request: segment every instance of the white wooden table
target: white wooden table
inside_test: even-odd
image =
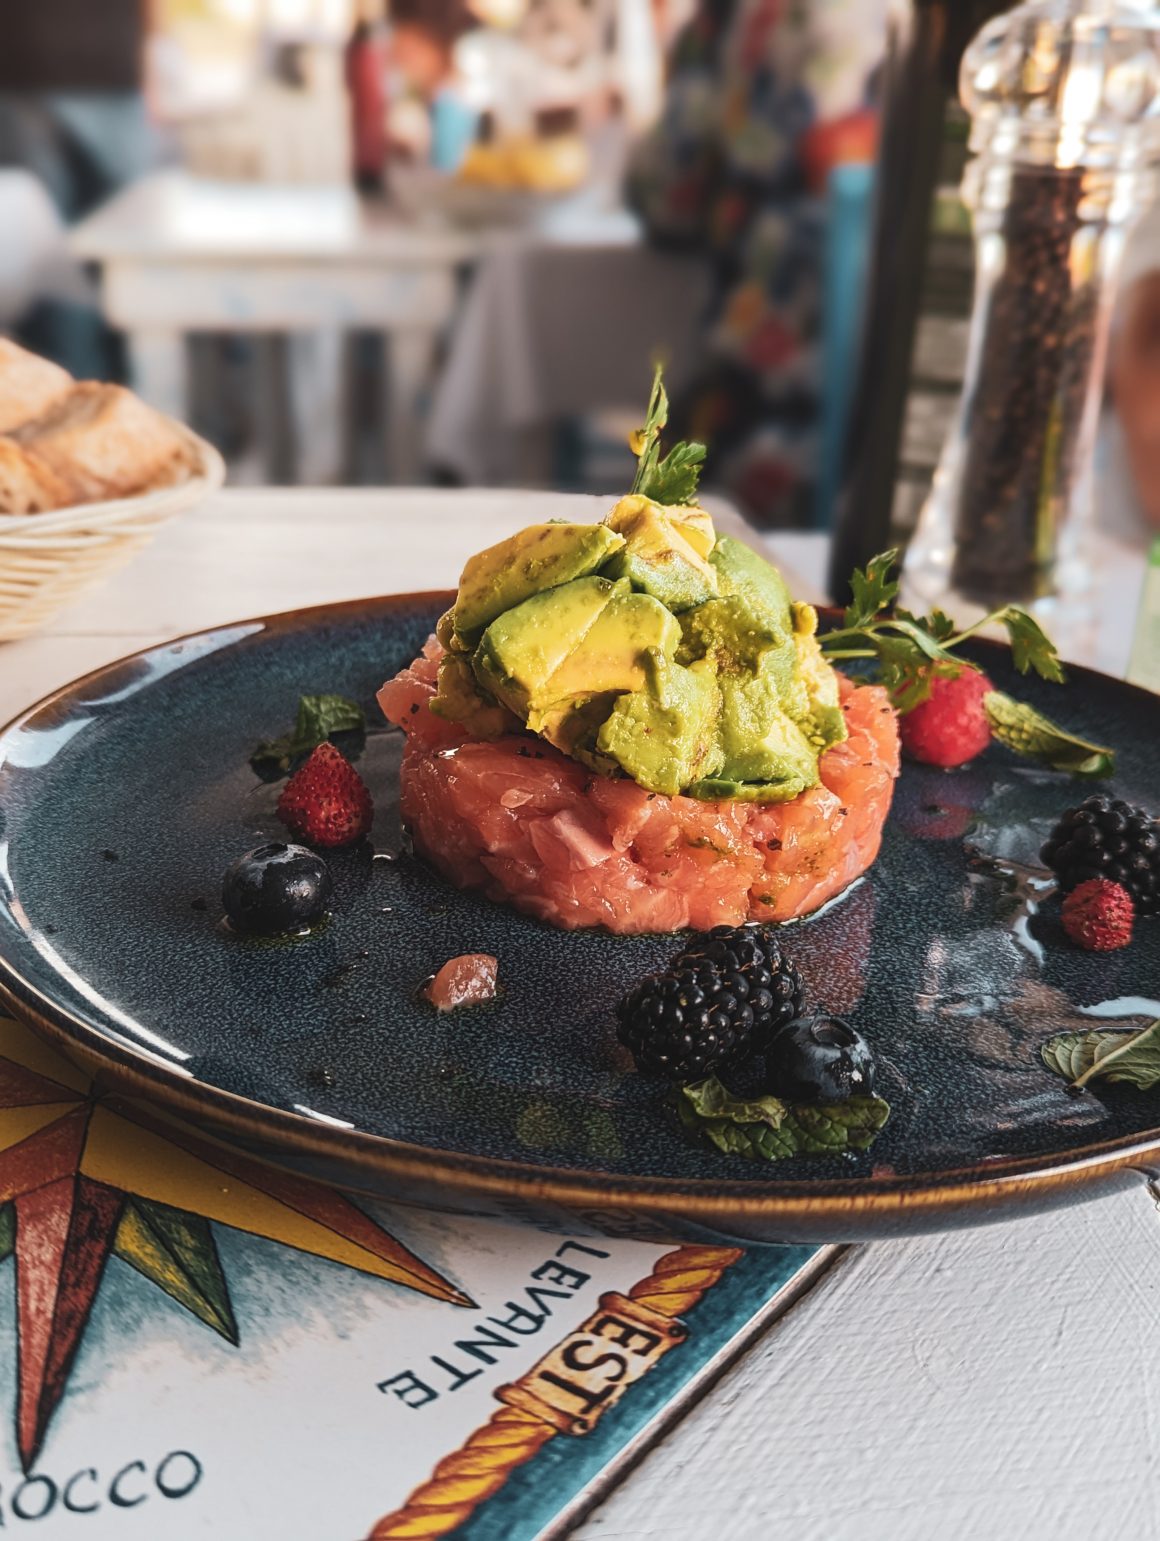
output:
[[[459,267],[478,253],[479,238],[448,226],[403,220],[383,203],[361,200],[350,187],[218,182],[164,170],[132,184],[72,230],[73,255],[100,265],[103,307],[110,322],[128,334],[135,388],[152,404],[180,419],[186,419],[184,334],[195,330],[273,334],[360,329],[381,332],[387,339],[388,407],[384,429],[391,476],[402,483],[418,479],[420,468],[419,406],[431,386],[437,342],[455,314]]]
[[[868,1246],[854,1252],[739,1365],[581,1528],[582,1541],[937,1541],[1149,1541],[1160,1534],[1160,1221],[1141,1178],[1126,1176],[1122,1190],[1098,1203],[991,1228]],[[9,716],[44,691],[131,649],[186,630],[267,611],[385,591],[452,585],[466,554],[533,517],[588,517],[604,503],[531,493],[395,493],[231,493],[167,528],[134,565],[65,613],[44,636],[0,647],[0,715]],[[769,547],[810,586],[825,564],[822,537],[775,537]]]

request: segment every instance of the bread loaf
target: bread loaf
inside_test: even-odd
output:
[[[14,439],[45,463],[56,476],[74,487],[74,502],[89,502],[128,496],[174,480],[192,464],[187,442],[175,425],[120,386],[84,383],[76,385],[50,411],[16,431]]]
[[[71,376],[62,368],[23,349],[8,339],[0,337],[0,434],[6,434],[53,408],[68,394],[74,383]]]
[[[22,515],[39,513],[68,506],[78,500],[75,489],[34,453],[8,437],[0,437],[0,515]]]

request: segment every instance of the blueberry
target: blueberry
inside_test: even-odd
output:
[[[222,902],[230,922],[239,932],[269,936],[300,931],[321,919],[334,887],[329,867],[315,852],[300,846],[272,842],[242,855],[226,872],[222,887]]]
[[[832,1105],[857,1095],[869,1096],[874,1090],[875,1064],[871,1048],[860,1034],[837,1017],[798,1018],[775,1036],[766,1053],[766,1065],[770,1091],[787,1101]]]

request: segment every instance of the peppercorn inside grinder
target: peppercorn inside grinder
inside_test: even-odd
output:
[[[1120,255],[1127,232],[1156,196],[1160,146],[1160,8],[1143,0],[1033,0],[988,23],[963,55],[960,94],[972,118],[971,150],[962,196],[973,213],[977,266],[968,366],[958,411],[906,560],[902,597],[917,611],[941,606],[965,622],[1009,601],[1028,604],[1051,626],[1060,645],[1079,644],[1088,627],[1092,563],[1088,538],[1093,518],[1093,452],[1101,400],[1107,338]]]

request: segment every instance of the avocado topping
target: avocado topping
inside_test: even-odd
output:
[[[454,637],[466,652],[471,650],[488,624],[531,597],[596,572],[624,545],[624,537],[605,524],[590,525],[559,523],[535,524],[469,559],[463,571],[452,616]]]
[[[658,436],[667,416],[667,399],[657,378],[646,428],[637,437],[641,466],[633,492],[618,502],[603,524],[540,523],[473,557],[465,567],[455,605],[440,621],[437,634],[446,649],[431,709],[486,739],[521,729],[535,734],[600,775],[630,777],[650,792],[715,800],[786,802],[818,782],[820,753],[847,736],[836,677],[818,645],[816,611],[793,601],[778,571],[740,541],[716,535],[710,515],[694,502],[702,449],[682,445],[661,457]]]

